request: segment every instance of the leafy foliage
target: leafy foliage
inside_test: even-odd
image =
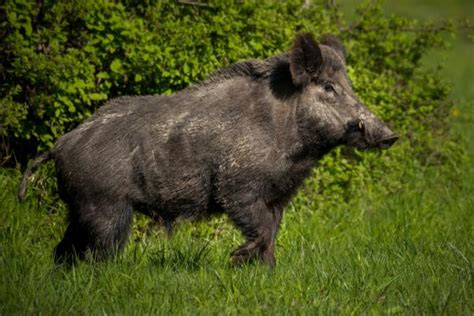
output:
[[[402,189],[404,176],[432,164],[444,165],[455,162],[462,156],[462,150],[449,134],[446,122],[451,106],[448,97],[448,90],[435,71],[421,68],[420,61],[429,48],[442,45],[440,32],[450,28],[437,28],[397,16],[385,17],[379,5],[369,2],[361,5],[357,22],[347,27],[336,7],[318,1],[307,7],[301,0],[236,2],[212,1],[202,6],[168,1],[123,1],[95,0],[63,2],[49,1],[42,2],[7,0],[2,6],[1,38],[0,133],[4,143],[1,149],[4,161],[13,156],[23,163],[38,152],[51,147],[57,138],[81,122],[106,100],[120,95],[172,93],[204,78],[216,69],[238,60],[269,57],[288,48],[296,32],[308,31],[318,35],[330,32],[340,35],[349,50],[348,70],[357,94],[373,110],[392,125],[402,138],[396,146],[384,153],[366,153],[340,148],[324,159],[307,186],[305,203],[322,203],[326,200],[345,201],[370,190],[370,183],[377,183],[379,194]],[[323,190],[327,192],[322,198],[318,193]]]

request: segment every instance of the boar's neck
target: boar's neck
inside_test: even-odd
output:
[[[255,61],[236,64],[218,72],[205,82],[183,90],[174,97],[174,103],[193,109],[193,114],[188,123],[198,123],[201,128],[196,129],[197,135],[205,134],[206,146],[213,146],[207,150],[213,153],[209,158],[217,169],[217,178],[226,179],[232,175],[252,172],[254,179],[261,179],[262,189],[266,194],[267,201],[282,204],[286,203],[316,163],[330,148],[321,142],[317,148],[301,130],[297,117],[298,101],[298,92],[292,85],[288,62],[286,56],[281,56],[262,61]]]

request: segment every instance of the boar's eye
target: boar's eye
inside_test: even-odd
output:
[[[335,89],[333,84],[329,82],[327,82],[323,84],[323,87],[326,92],[334,92],[335,94]]]

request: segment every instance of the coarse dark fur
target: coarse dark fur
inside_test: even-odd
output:
[[[24,198],[28,176],[38,164],[52,158],[55,162],[60,196],[69,206],[69,224],[64,237],[54,250],[55,262],[73,262],[75,257],[83,258],[88,250],[98,259],[117,253],[126,243],[132,221],[132,210],[163,220],[170,228],[177,218],[204,218],[212,214],[226,213],[248,240],[232,253],[232,261],[237,264],[258,259],[270,265],[275,265],[274,245],[284,206],[318,160],[332,148],[345,144],[360,148],[389,147],[397,138],[385,124],[359,102],[353,92],[345,71],[345,48],[335,36],[324,36],[319,44],[308,34],[299,34],[289,53],[267,59],[238,63],[219,71],[206,81],[168,96],[149,96],[123,97],[111,100],[77,128],[61,137],[53,149],[37,158],[25,172],[19,192],[20,199]]]

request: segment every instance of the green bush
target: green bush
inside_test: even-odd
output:
[[[363,102],[393,126],[402,139],[390,151],[362,153],[356,150],[340,148],[324,159],[305,189],[312,197],[304,200],[309,205],[325,202],[318,193],[324,190],[326,201],[350,201],[352,197],[372,191],[372,184],[377,184],[377,195],[402,189],[404,176],[433,164],[447,166],[457,162],[462,155],[462,149],[449,135],[446,121],[451,107],[447,88],[436,71],[421,67],[421,59],[430,48],[442,45],[440,33],[445,29],[394,16],[384,16],[379,5],[368,2],[361,6],[356,22],[348,27],[336,6],[314,0],[308,8],[303,1],[209,1],[202,5],[169,1],[124,1],[120,3],[108,0],[50,1],[7,0],[2,6],[0,28],[0,76],[2,80],[0,87],[0,132],[2,139],[2,161],[13,157],[22,162],[51,146],[58,137],[78,125],[106,100],[121,95],[172,93],[204,78],[216,69],[242,59],[263,58],[285,51],[298,31],[308,31],[318,35],[330,32],[340,36],[348,48],[348,71],[356,92]]]

